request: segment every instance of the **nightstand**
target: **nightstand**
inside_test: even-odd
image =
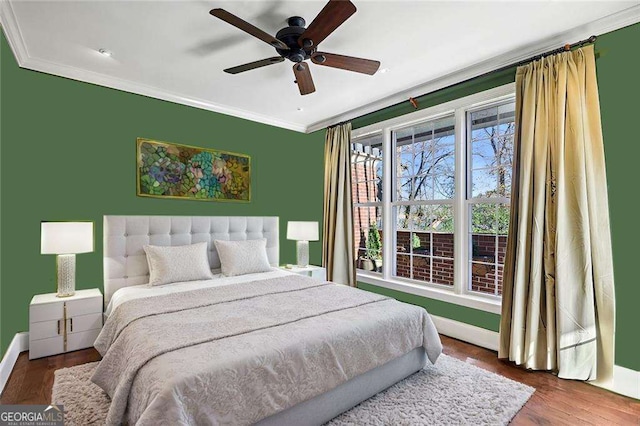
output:
[[[33,359],[90,347],[93,345],[102,327],[102,320],[103,297],[99,289],[89,289],[87,290],[77,290],[73,296],[58,298],[55,293],[38,295],[34,296],[30,304],[29,351],[29,359]]]
[[[302,275],[305,275],[319,280],[326,281],[326,269],[323,267],[313,265],[309,265],[305,267],[299,267],[294,265],[292,268],[280,267],[282,270]]]

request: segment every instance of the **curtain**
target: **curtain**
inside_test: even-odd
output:
[[[355,287],[354,238],[351,175],[351,159],[350,155],[351,123],[345,123],[327,129],[325,145],[325,156],[324,205],[323,240],[323,264],[326,269],[328,280]]]
[[[556,371],[561,378],[597,381],[606,385],[612,380],[614,358],[615,302],[605,163],[593,45],[548,57],[516,69],[516,127],[511,215],[505,265],[499,355],[530,369]]]

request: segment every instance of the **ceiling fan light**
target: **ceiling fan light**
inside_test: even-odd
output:
[[[100,48],[97,52],[106,57],[110,57],[112,56],[112,52],[106,49],[102,48]]]

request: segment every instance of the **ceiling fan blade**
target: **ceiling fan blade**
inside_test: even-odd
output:
[[[311,56],[311,60],[316,64],[362,73],[372,75],[376,73],[380,66],[380,62],[378,61],[365,59],[354,57],[335,54],[320,52],[316,52]]]
[[[294,64],[293,69],[294,73],[301,95],[306,95],[315,92],[315,88],[308,64],[302,62],[300,63]]]
[[[356,12],[356,7],[348,0],[330,0],[306,29],[300,36],[298,41],[301,47],[309,48],[316,46]]]
[[[277,57],[273,57],[245,64],[230,68],[224,70],[224,72],[231,74],[236,74],[277,63],[283,62],[284,58],[279,56]]]
[[[222,20],[259,39],[278,49],[289,50],[288,46],[286,44],[260,29],[221,8],[215,8],[210,11],[210,14]]]

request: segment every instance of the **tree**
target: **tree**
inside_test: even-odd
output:
[[[369,227],[366,245],[367,258],[373,260],[377,260],[381,259],[381,251],[382,245],[379,230],[377,225],[375,222],[371,222]]]
[[[455,191],[454,164],[454,149],[452,133],[444,124],[441,129],[399,137],[397,141],[398,157],[398,174],[396,190],[397,200],[445,200],[453,198]],[[474,196],[478,198],[510,197],[511,160],[513,155],[513,133],[516,125],[513,121],[501,123],[497,120],[498,107],[486,111],[487,116],[478,121],[473,128],[474,139],[472,153],[474,161],[480,161],[488,174],[494,177],[486,189],[482,188],[482,182],[474,182],[482,191]],[[452,208],[447,204],[433,205],[401,206],[398,210],[398,228],[409,229],[412,220],[414,230],[421,230],[425,232],[454,232]],[[474,204],[472,214],[472,233],[496,233],[504,235],[508,232],[509,208],[505,204]]]
[[[455,146],[452,129],[444,128],[412,135],[408,144],[399,146],[400,154],[397,165],[400,178],[396,188],[398,200],[426,200],[441,199],[445,200],[453,198],[455,190],[454,165]],[[408,206],[402,206],[398,220],[399,228],[409,229],[409,219],[413,219],[414,228],[426,231],[453,232],[453,219],[451,209],[449,205],[435,206]],[[434,133],[441,136],[433,137]]]
[[[488,164],[492,171],[491,174],[497,174],[497,188],[485,191],[484,197],[490,197],[495,196],[504,197],[508,197],[510,193],[510,181],[507,180],[511,173],[511,162],[513,155],[513,135],[515,128],[515,122],[502,123],[503,128],[501,131],[498,126],[485,126],[476,130],[481,130],[483,135],[476,138],[487,141],[491,149],[488,153],[483,150],[474,150],[474,155]]]

